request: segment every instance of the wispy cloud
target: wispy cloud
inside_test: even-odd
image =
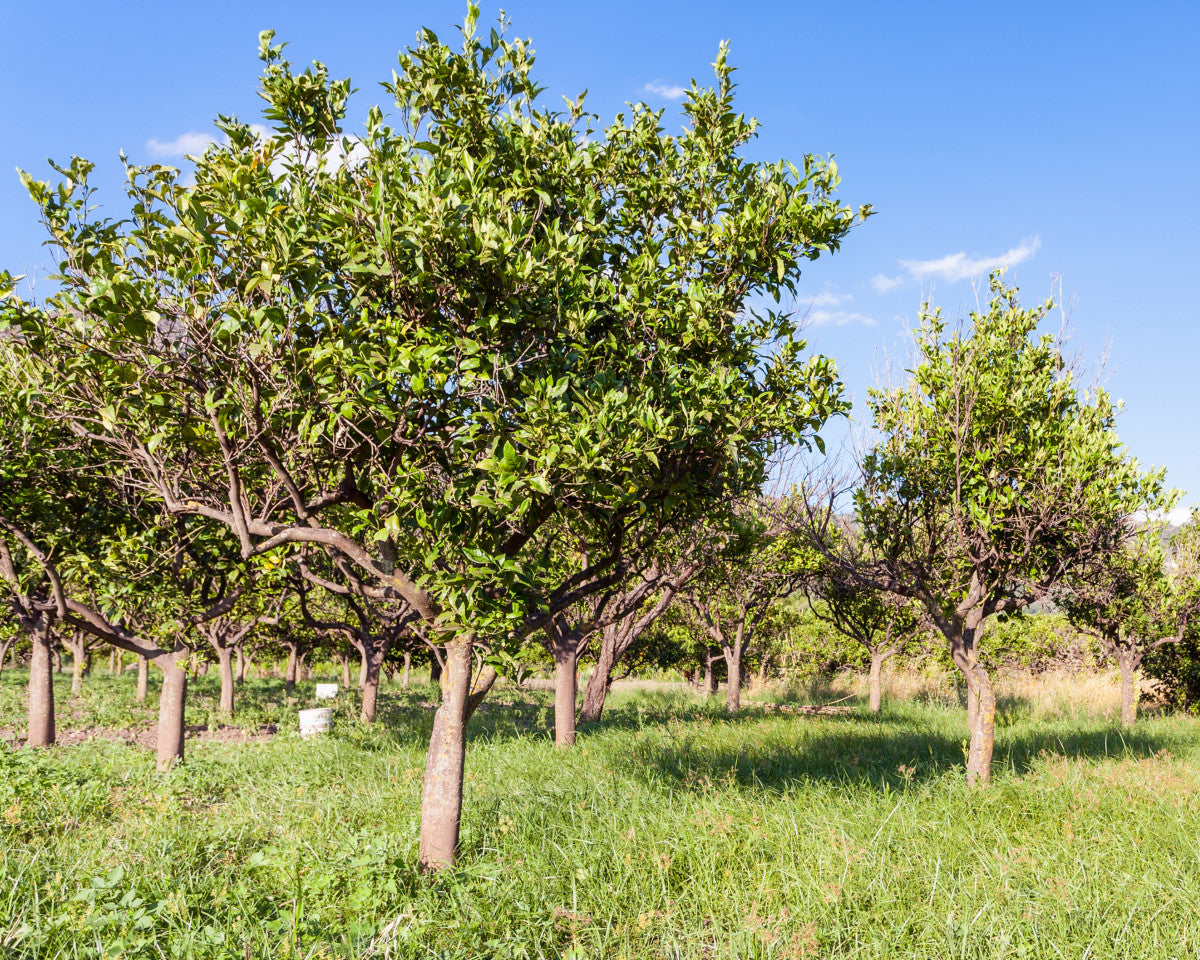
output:
[[[835,310],[818,309],[809,312],[805,318],[808,324],[815,326],[827,325],[838,326],[843,326],[856,323],[865,326],[877,326],[874,318],[858,312]]]
[[[932,279],[939,279],[949,283],[954,283],[982,276],[998,268],[1017,265],[1032,258],[1040,248],[1040,238],[1035,236],[1026,239],[1007,251],[998,255],[973,257],[962,251],[939,258],[927,260],[912,260],[904,259],[897,261],[904,272],[895,276],[879,273],[870,280],[871,285],[878,294],[886,294],[910,281],[920,282]]]
[[[891,277],[881,273],[873,277],[870,282],[873,288],[880,294],[885,294],[906,282],[906,278],[902,276]]]
[[[190,131],[180,135],[173,140],[165,141],[153,138],[146,142],[147,149],[156,157],[162,158],[181,157],[185,155],[200,155],[214,142],[214,137],[209,134]]]
[[[807,300],[810,308],[817,308],[838,307],[852,300],[853,295],[826,291],[806,298],[800,297],[801,301]]]
[[[688,91],[688,88],[680,85],[669,85],[657,79],[644,85],[643,92],[655,95],[664,99],[672,101],[681,101]]]
[[[933,260],[900,260],[900,264],[914,279],[921,280],[932,278],[939,278],[952,283],[977,277],[1004,266],[1014,266],[1031,258],[1040,249],[1040,238],[1036,236],[1023,242],[998,256],[974,258],[970,257],[963,251]]]

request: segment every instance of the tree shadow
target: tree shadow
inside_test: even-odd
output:
[[[677,742],[639,745],[629,753],[625,772],[634,777],[664,781],[677,788],[702,792],[721,782],[782,793],[812,782],[893,791],[914,783],[930,782],[951,775],[964,777],[967,730],[964,719],[961,737],[923,725],[913,717],[883,715],[877,719],[860,716],[805,716],[793,718],[796,723],[823,724],[823,731],[796,749],[780,748],[776,738],[730,746],[717,746],[686,730]],[[1143,728],[1130,731],[1098,723],[1087,729],[1068,729],[1052,726],[1031,730],[998,730],[993,763],[993,776],[1022,776],[1032,771],[1049,756],[1060,756],[1069,760],[1144,759],[1173,748],[1188,749],[1186,738]]]

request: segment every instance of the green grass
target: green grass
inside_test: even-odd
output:
[[[263,744],[188,743],[188,762],[168,775],[155,775],[150,752],[103,740],[43,752],[0,750],[0,956],[18,958],[118,956],[133,958],[508,957],[1200,958],[1200,722],[1184,717],[1153,717],[1130,736],[1099,720],[1039,719],[1016,703],[1000,718],[994,785],[983,792],[963,784],[963,715],[935,704],[890,704],[882,717],[769,715],[754,707],[733,720],[685,695],[647,694],[616,699],[602,724],[582,730],[577,749],[559,756],[544,732],[551,712],[546,696],[501,690],[473,725],[460,869],[428,879],[415,872],[421,767],[431,716],[420,705],[424,689],[407,696],[385,687],[380,729],[366,730],[344,716],[331,737],[303,743],[294,733],[294,709],[270,683],[250,681],[244,691],[245,715],[281,723],[281,735]],[[133,679],[98,675],[74,724],[127,711]],[[21,673],[0,676],[0,726],[19,721]]]

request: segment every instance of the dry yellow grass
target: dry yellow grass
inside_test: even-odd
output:
[[[1033,718],[1101,717],[1113,721],[1120,718],[1119,674],[1115,669],[1051,670],[1035,674],[1027,670],[1009,669],[996,671],[993,677],[998,703],[1002,710],[1026,705]],[[885,666],[883,678],[884,699],[905,700],[960,705],[965,703],[964,685],[955,673],[932,674]],[[865,672],[841,672],[829,678],[822,678],[801,686],[784,685],[789,696],[824,703],[844,697],[867,697],[867,677]],[[1151,681],[1142,680],[1139,684],[1140,708],[1152,708],[1158,702]],[[751,689],[751,697],[783,692],[779,683],[767,683]]]

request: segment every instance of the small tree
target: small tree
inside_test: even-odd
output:
[[[810,608],[816,617],[831,626],[843,636],[862,645],[869,655],[869,710],[878,715],[882,706],[882,667],[887,660],[899,654],[921,626],[921,616],[913,607],[912,601],[880,590],[848,574],[838,565],[830,564],[813,580],[808,592]],[[863,566],[859,556],[858,567]]]
[[[989,779],[994,741],[995,701],[991,678],[979,659],[978,641],[988,618],[1015,612],[1040,599],[1068,575],[1111,548],[1111,533],[1129,514],[1161,500],[1163,473],[1142,474],[1118,442],[1114,429],[1116,408],[1104,390],[1081,391],[1054,336],[1031,337],[1052,304],[1022,310],[1015,290],[993,274],[987,308],[971,314],[968,328],[948,329],[939,311],[923,308],[917,336],[918,359],[907,384],[870,392],[869,404],[880,440],[864,461],[860,486],[854,493],[857,519],[873,554],[865,564],[841,549],[831,503],[812,525],[819,545],[847,574],[868,585],[919,601],[947,643],[968,688],[970,746],[967,761],[967,780],[984,784]]]
[[[743,662],[758,639],[757,632],[767,620],[774,605],[797,591],[813,573],[814,557],[780,514],[790,513],[788,504],[755,503],[743,507],[738,527],[733,534],[708,548],[712,552],[703,569],[680,593],[693,615],[694,622],[720,650],[726,665],[728,711],[735,714],[740,708]]]
[[[1152,523],[1130,530],[1113,550],[1100,555],[1070,578],[1059,600],[1074,625],[1098,639],[1105,653],[1117,660],[1120,671],[1122,725],[1132,729],[1136,720],[1137,700],[1136,675],[1147,655],[1168,644],[1179,644],[1200,616],[1200,532],[1195,519],[1179,529],[1164,549],[1160,525]]]

